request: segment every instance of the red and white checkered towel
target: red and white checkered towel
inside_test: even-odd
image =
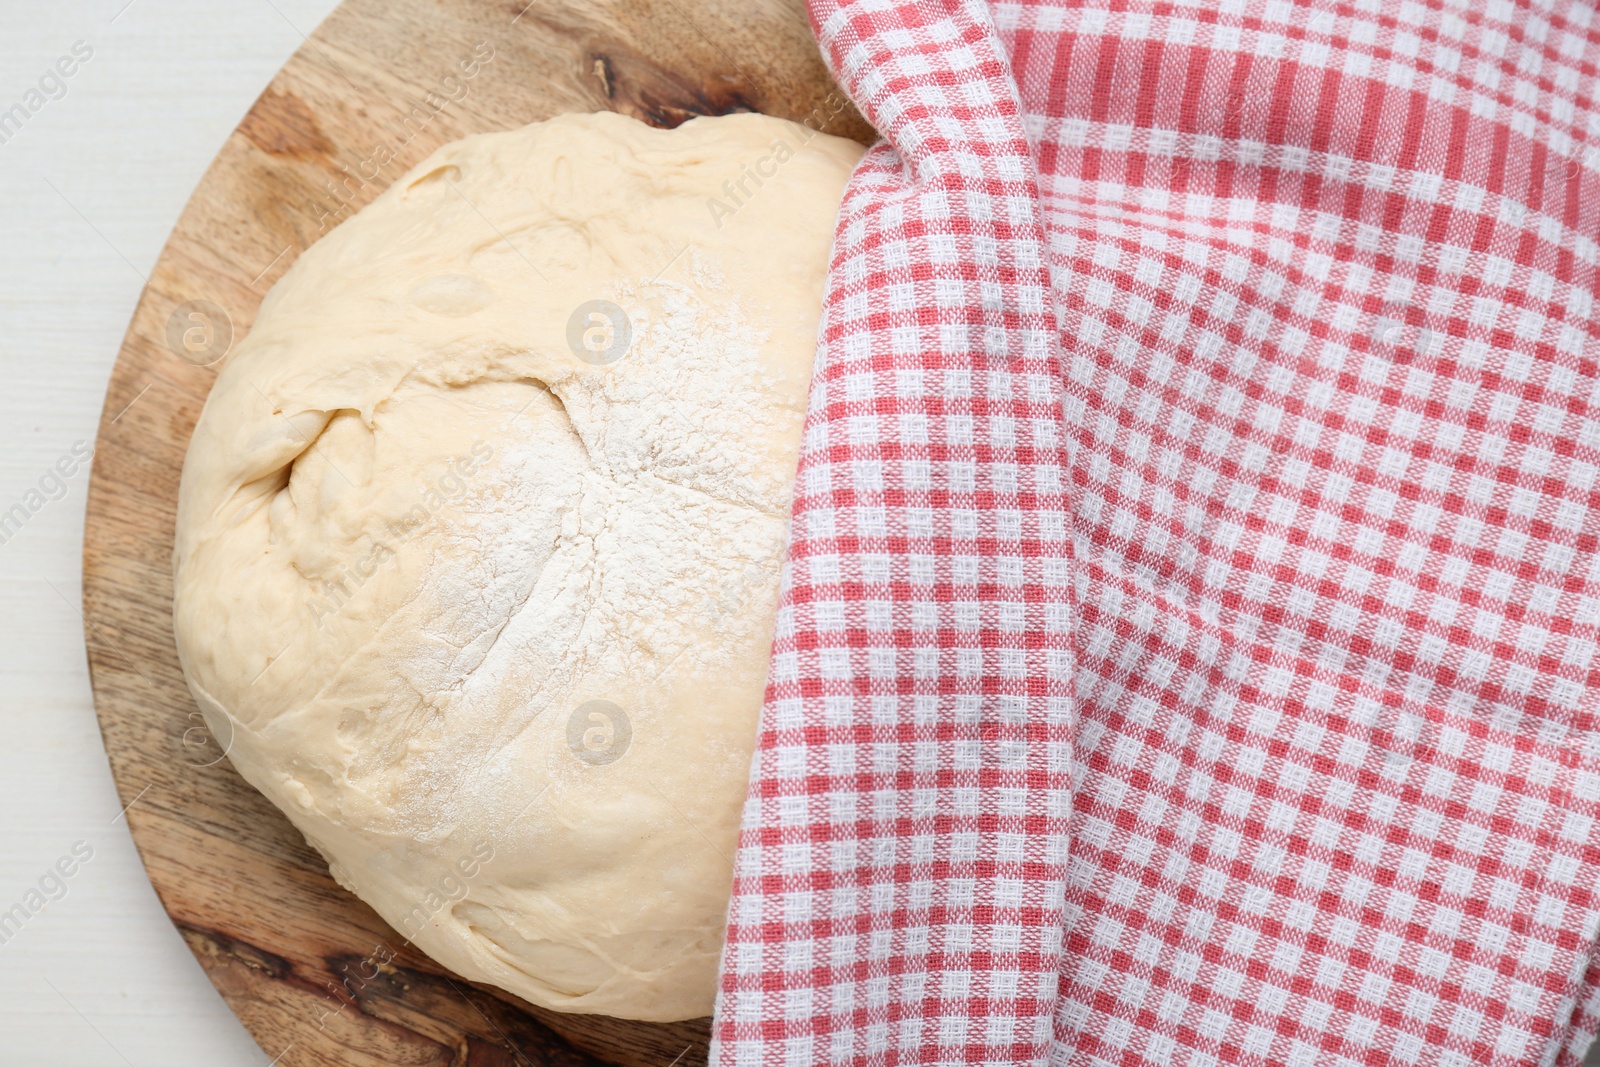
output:
[[[1589,3],[1441,0],[1035,3],[812,0],[811,15],[830,68],[886,140],[864,158],[841,207],[768,694],[740,845],[712,1057],[719,1064],[1391,1065],[1577,1064],[1600,1022],[1600,507],[1600,15]]]

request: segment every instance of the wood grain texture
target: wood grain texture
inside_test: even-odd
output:
[[[182,457],[216,370],[178,358],[166,339],[173,309],[189,301],[209,301],[224,309],[237,345],[267,289],[306,247],[440,145],[468,134],[504,129],[566,112],[612,109],[667,127],[694,115],[753,110],[799,120],[811,114],[836,92],[816,52],[799,0],[435,0],[348,0],[296,52],[227,142],[190,200],[141,296],[108,387],[90,485],[84,547],[84,615],[91,677],[103,738],[135,841],[163,905],[218,989],[276,1065],[356,1067],[621,1064],[654,1067],[705,1062],[708,1021],[658,1025],[551,1012],[454,976],[408,945],[366,906],[337,886],[300,834],[220,756],[227,740],[207,736],[179,671],[171,624],[171,550]],[[848,107],[826,124],[827,131],[870,141],[870,128]]]

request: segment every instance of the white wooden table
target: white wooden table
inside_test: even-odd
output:
[[[0,531],[0,818],[0,1064],[72,1067],[262,1067],[268,1062],[214,991],[158,905],[120,817],[92,708],[78,610],[86,468],[52,476],[58,460],[93,440],[107,377],[144,279],[190,193],[220,145],[289,54],[332,7],[335,0],[94,0],[55,4],[0,0],[0,276],[0,515],[34,490],[47,499],[19,530]],[[43,903],[20,930],[5,925],[4,914],[15,904]],[[5,123],[6,110],[36,104],[19,125]]]

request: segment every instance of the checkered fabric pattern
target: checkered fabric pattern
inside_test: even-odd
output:
[[[813,5],[812,16],[840,81],[887,139],[862,159],[841,207],[793,510],[791,542],[756,761],[739,847],[716,1035],[718,1063],[786,1064],[896,1062],[1045,1063],[1059,968],[1071,762],[1069,506],[1060,402],[1062,371],[1035,169],[1008,65],[986,10],[952,0],[944,3]]]
[[[717,1064],[1577,1065],[1600,1023],[1600,555],[1600,106],[1600,15],[1589,3],[1416,0],[962,4],[814,3],[817,34],[839,79],[886,137],[851,182],[839,224],[776,649],[738,860],[714,1049]],[[1040,315],[1060,326],[1049,343],[1031,333]],[[1040,239],[1051,292],[1034,289]]]

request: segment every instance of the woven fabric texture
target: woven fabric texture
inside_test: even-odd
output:
[[[830,69],[883,136],[852,178],[839,217],[769,686],[738,855],[713,1050],[715,1064],[1577,1065],[1600,1023],[1600,673],[1600,485],[1600,108],[1600,15],[1585,2],[1002,3],[815,0],[810,13]]]

